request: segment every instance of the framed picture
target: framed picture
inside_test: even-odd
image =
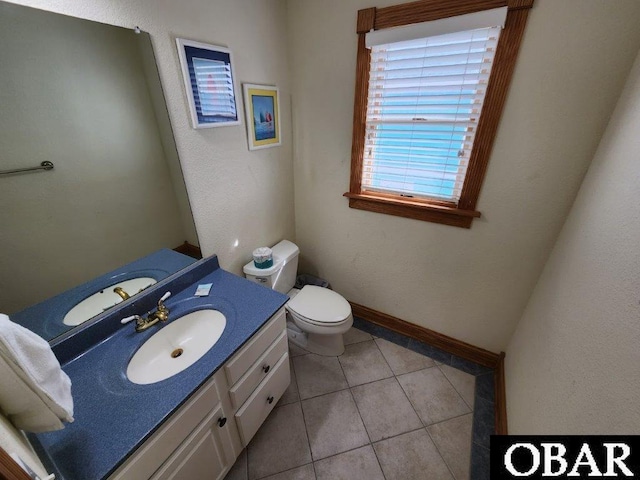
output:
[[[177,45],[193,128],[208,128],[213,127],[239,125],[241,122],[237,107],[234,71],[231,52],[226,48],[183,39],[176,38]]]
[[[249,150],[253,150],[281,145],[280,128],[278,88],[273,86],[268,86],[249,84],[243,84]]]

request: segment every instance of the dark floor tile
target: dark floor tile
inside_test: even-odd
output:
[[[406,347],[411,338],[386,328],[356,317],[354,317],[354,322],[353,326],[370,334],[384,339],[401,346]]]
[[[490,480],[490,451],[483,447],[474,443],[472,446],[471,455],[470,476],[469,478],[473,480]]]
[[[427,356],[437,361],[447,365],[451,365],[451,359],[452,355],[439,349],[426,344],[414,339],[410,339],[407,346],[409,349]]]
[[[494,403],[481,397],[476,397],[475,401],[472,440],[479,445],[488,449],[490,446],[490,435],[495,434],[495,418]]]
[[[451,366],[459,369],[475,376],[494,371],[492,369],[467,360],[461,358],[456,355],[451,355]]]
[[[492,402],[495,402],[495,379],[494,374],[495,373],[491,372],[476,376],[476,384],[475,395]]]

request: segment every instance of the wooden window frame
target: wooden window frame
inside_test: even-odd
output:
[[[350,187],[344,196],[349,198],[349,207],[364,210],[466,228],[470,228],[473,220],[481,215],[476,206],[487,167],[529,12],[535,0],[421,0],[382,8],[373,7],[358,11],[357,26],[356,30],[358,35]],[[362,175],[370,62],[371,54],[365,42],[367,32],[377,30],[436,20],[506,6],[508,10],[504,28],[500,36],[472,151],[459,203],[401,197],[397,195],[362,190]]]

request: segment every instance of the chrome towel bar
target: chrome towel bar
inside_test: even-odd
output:
[[[4,175],[17,173],[41,170],[50,170],[54,168],[54,164],[49,161],[44,161],[38,166],[34,167],[24,168],[5,170],[0,171],[0,175]]]

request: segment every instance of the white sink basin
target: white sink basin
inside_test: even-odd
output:
[[[179,373],[193,364],[215,345],[224,331],[226,324],[226,317],[218,310],[206,309],[193,312],[169,323],[145,342],[138,350],[129,362],[126,374],[130,381],[137,384],[149,384],[158,382]]]
[[[118,294],[114,292],[115,288],[119,287],[132,296],[138,293],[142,290],[158,282],[154,278],[148,277],[139,277],[117,283],[103,289],[93,294],[77,304],[67,313],[63,319],[64,325],[74,326],[79,325],[88,320],[123,301],[123,300]]]

